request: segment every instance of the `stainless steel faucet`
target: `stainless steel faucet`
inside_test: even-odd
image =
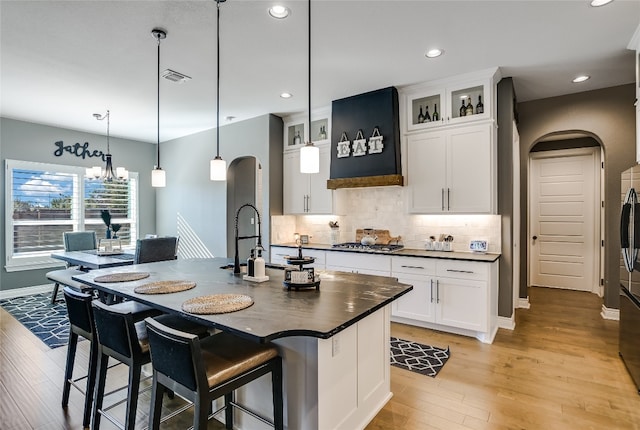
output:
[[[262,247],[261,232],[261,222],[260,215],[258,209],[253,205],[248,203],[243,205],[237,210],[235,218],[235,250],[234,265],[234,269],[233,273],[237,274],[241,273],[240,268],[238,248],[238,244],[239,240],[257,238],[257,244],[256,248],[265,249]],[[253,209],[257,215],[258,233],[257,235],[241,236],[238,235],[238,221],[240,212],[244,207],[249,207]]]

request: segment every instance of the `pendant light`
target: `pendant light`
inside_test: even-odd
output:
[[[112,156],[110,152],[110,112],[108,109],[105,114],[94,113],[93,115],[97,120],[101,121],[105,119],[107,120],[107,153],[105,154],[106,164],[104,170],[99,166],[96,166],[86,169],[86,176],[90,179],[100,179],[107,182],[111,182],[115,179],[128,180],[128,171],[123,167],[117,167],[115,173],[112,164]]]
[[[314,145],[311,139],[311,0],[308,0],[308,129],[309,127],[308,134],[309,140],[300,150],[300,169],[301,173],[319,173],[319,148]]]
[[[166,31],[157,28],[152,30],[152,35],[157,41],[157,163],[152,172],[151,179],[152,187],[166,187],[166,175],[160,164],[160,46],[161,40],[166,38]]]
[[[220,157],[220,134],[219,130],[220,108],[219,110],[220,102],[220,3],[226,0],[216,0],[217,10],[217,86],[216,95],[217,99],[216,112],[216,146],[217,148],[216,157],[210,161],[210,180],[215,181],[225,181],[227,176],[226,162]]]

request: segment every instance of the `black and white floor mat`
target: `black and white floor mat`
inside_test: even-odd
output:
[[[32,295],[0,300],[0,305],[23,325],[27,328],[52,349],[66,345],[68,341],[69,325],[65,302],[60,300],[51,305],[51,293],[43,293]]]
[[[442,368],[449,358],[450,354],[449,348],[444,349],[396,338],[391,336],[390,346],[391,365],[405,369],[428,376],[435,377]]]

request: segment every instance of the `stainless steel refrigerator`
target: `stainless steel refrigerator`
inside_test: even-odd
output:
[[[620,311],[619,352],[640,394],[640,263],[639,259],[640,241],[640,205],[638,201],[640,190],[640,165],[624,171],[621,176],[622,201],[620,223],[621,258],[620,279]]]

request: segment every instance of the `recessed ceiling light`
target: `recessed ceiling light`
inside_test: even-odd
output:
[[[445,51],[437,48],[434,49],[432,49],[426,52],[425,55],[428,58],[435,58],[441,56],[444,52]]]
[[[587,75],[581,75],[576,77],[571,81],[574,83],[580,83],[585,81],[591,78]]]
[[[279,19],[283,19],[289,16],[290,11],[287,7],[280,5],[275,5],[270,8],[269,9],[269,14],[274,18]]]
[[[612,2],[614,0],[593,0],[589,3],[593,7],[598,7],[603,6],[607,4]]]
[[[291,98],[292,96],[292,94],[287,92],[284,92],[280,94],[280,97],[283,98],[288,99],[286,98]]]

